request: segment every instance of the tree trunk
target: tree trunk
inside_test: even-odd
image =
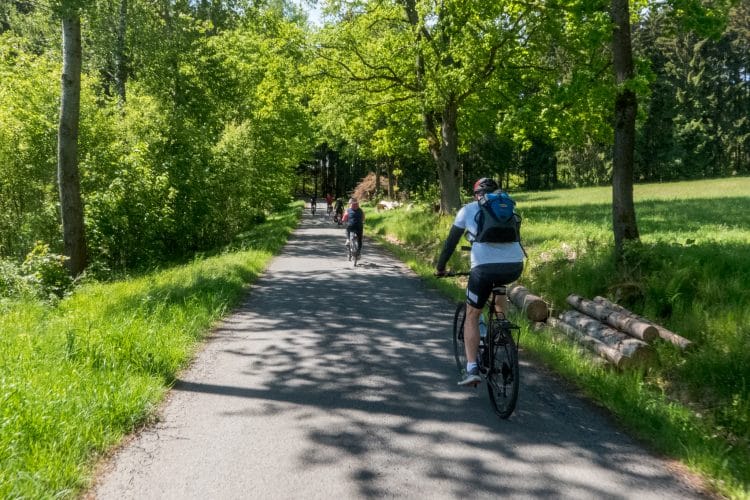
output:
[[[539,297],[532,294],[527,288],[518,285],[507,288],[509,299],[517,308],[525,313],[528,319],[535,322],[544,321],[549,317],[549,310],[545,301]]]
[[[387,158],[387,167],[388,189],[388,197],[391,201],[395,199],[395,184],[394,180],[393,169],[394,161],[392,157]]]
[[[570,294],[565,301],[577,310],[632,336],[646,342],[650,342],[659,336],[657,329],[651,324],[621,313],[601,303],[595,302],[574,294]]]
[[[618,91],[615,104],[613,162],[613,228],[617,260],[622,261],[624,243],[628,240],[639,240],[633,198],[633,169],[637,104],[636,94],[626,86],[633,78],[633,64],[629,17],[629,9],[628,0],[612,0],[611,11],[614,28],[612,47],[615,76]]]
[[[58,184],[60,197],[64,252],[68,259],[67,265],[71,275],[76,276],[85,269],[87,257],[82,199],[81,199],[77,152],[78,129],[79,125],[81,68],[81,33],[80,18],[77,12],[65,13],[62,19],[63,43],[63,68],[61,80],[61,102],[58,135]]]
[[[441,114],[440,136],[437,133],[434,113],[427,113],[423,116],[428,140],[429,150],[436,163],[441,189],[440,212],[445,214],[451,213],[460,208],[461,204],[459,185],[458,150],[457,144],[458,138],[457,118],[458,114],[458,103],[452,97],[446,104]]]
[[[439,137],[437,132],[436,113],[432,108],[425,108],[422,112],[423,123],[429,150],[436,163],[437,171],[441,189],[440,212],[445,214],[450,213],[461,207],[459,184],[458,153],[458,130],[457,126],[458,108],[458,100],[456,95],[450,95],[443,108],[440,118],[441,124]],[[415,39],[418,44],[422,41],[422,28],[416,0],[402,0],[408,20],[417,34]],[[417,83],[423,90],[426,76],[424,57],[419,53],[415,65]]]
[[[377,160],[375,162],[375,188],[374,198],[379,198],[382,190],[381,183],[381,162]]]
[[[654,323],[646,318],[640,316],[617,304],[612,302],[605,298],[597,295],[593,300],[598,303],[602,304],[624,315],[652,324],[657,330],[659,337],[679,347],[684,350],[688,350],[696,346],[691,341],[661,326]]]
[[[125,42],[127,26],[127,0],[120,0],[119,22],[118,25],[114,60],[115,64],[115,84],[117,93],[121,104],[125,104],[126,98],[127,60],[125,54]]]

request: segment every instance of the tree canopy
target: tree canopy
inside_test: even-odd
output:
[[[324,16],[321,25],[308,24],[299,5],[280,0],[253,2],[237,0],[198,1],[94,0],[43,2],[11,0],[0,7],[0,257],[20,259],[41,241],[64,253],[61,204],[57,176],[61,88],[57,84],[62,72],[60,18],[68,12],[81,16],[80,108],[76,149],[88,257],[94,269],[131,269],[226,244],[293,197],[311,191],[345,195],[370,171],[389,178],[390,195],[438,203],[446,213],[461,205],[461,192],[478,176],[493,175],[509,190],[604,184],[613,182],[615,98],[624,88],[638,100],[631,176],[635,182],[750,174],[750,100],[748,7],[742,2],[705,4],[691,0],[631,3],[632,76],[618,85],[613,70],[612,25],[609,2],[432,1],[428,0],[334,0],[322,2]]]

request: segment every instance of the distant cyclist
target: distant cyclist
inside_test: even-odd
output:
[[[329,193],[327,193],[325,199],[326,199],[327,209],[327,215],[331,215],[333,208],[333,196]]]
[[[314,215],[316,210],[317,200],[316,196],[314,195],[313,195],[310,200],[310,207],[312,215]]]
[[[335,202],[334,211],[334,221],[339,225],[341,225],[343,216],[344,208],[344,203],[341,198],[337,198]]]
[[[347,244],[349,240],[351,232],[356,232],[357,237],[359,253],[361,253],[363,238],[363,228],[365,217],[363,210],[359,206],[358,200],[355,198],[350,198],[349,203],[349,207],[343,215],[343,222],[346,223]]]

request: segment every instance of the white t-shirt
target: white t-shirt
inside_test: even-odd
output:
[[[501,243],[485,243],[473,242],[471,252],[471,268],[479,265],[495,263],[516,263],[523,262],[524,256],[523,250],[519,242]],[[457,214],[453,224],[458,227],[467,230],[472,234],[477,234],[477,224],[475,218],[480,209],[479,203],[475,201],[463,206]]]

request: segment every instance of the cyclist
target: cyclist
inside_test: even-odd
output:
[[[487,243],[473,242],[471,250],[471,266],[466,295],[466,316],[464,328],[464,341],[467,359],[466,376],[458,384],[462,386],[475,385],[481,381],[476,360],[480,340],[479,329],[479,320],[482,309],[489,297],[494,286],[505,285],[519,278],[523,270],[524,252],[519,242],[503,243]],[[436,276],[445,275],[445,266],[464,232],[468,231],[470,240],[472,235],[477,234],[477,226],[476,217],[480,209],[478,201],[484,194],[498,190],[498,184],[491,178],[481,178],[473,185],[474,201],[463,206],[456,216],[436,265]],[[504,313],[504,304],[499,304],[497,308],[499,317]]]
[[[312,195],[311,199],[310,197],[310,204],[311,212],[314,216],[316,209],[317,199],[315,195]]]
[[[338,223],[338,225],[342,225],[342,220],[344,209],[344,203],[341,198],[337,198],[335,202],[334,213],[334,221]]]
[[[357,198],[350,198],[349,203],[349,207],[344,214],[342,221],[346,223],[347,243],[348,244],[351,232],[355,232],[357,236],[358,246],[359,250],[357,254],[359,256],[362,248],[363,226],[365,218],[365,215],[363,211],[359,206]]]
[[[326,199],[327,209],[327,214],[330,215],[332,211],[333,197],[330,193],[327,193],[325,199]]]

